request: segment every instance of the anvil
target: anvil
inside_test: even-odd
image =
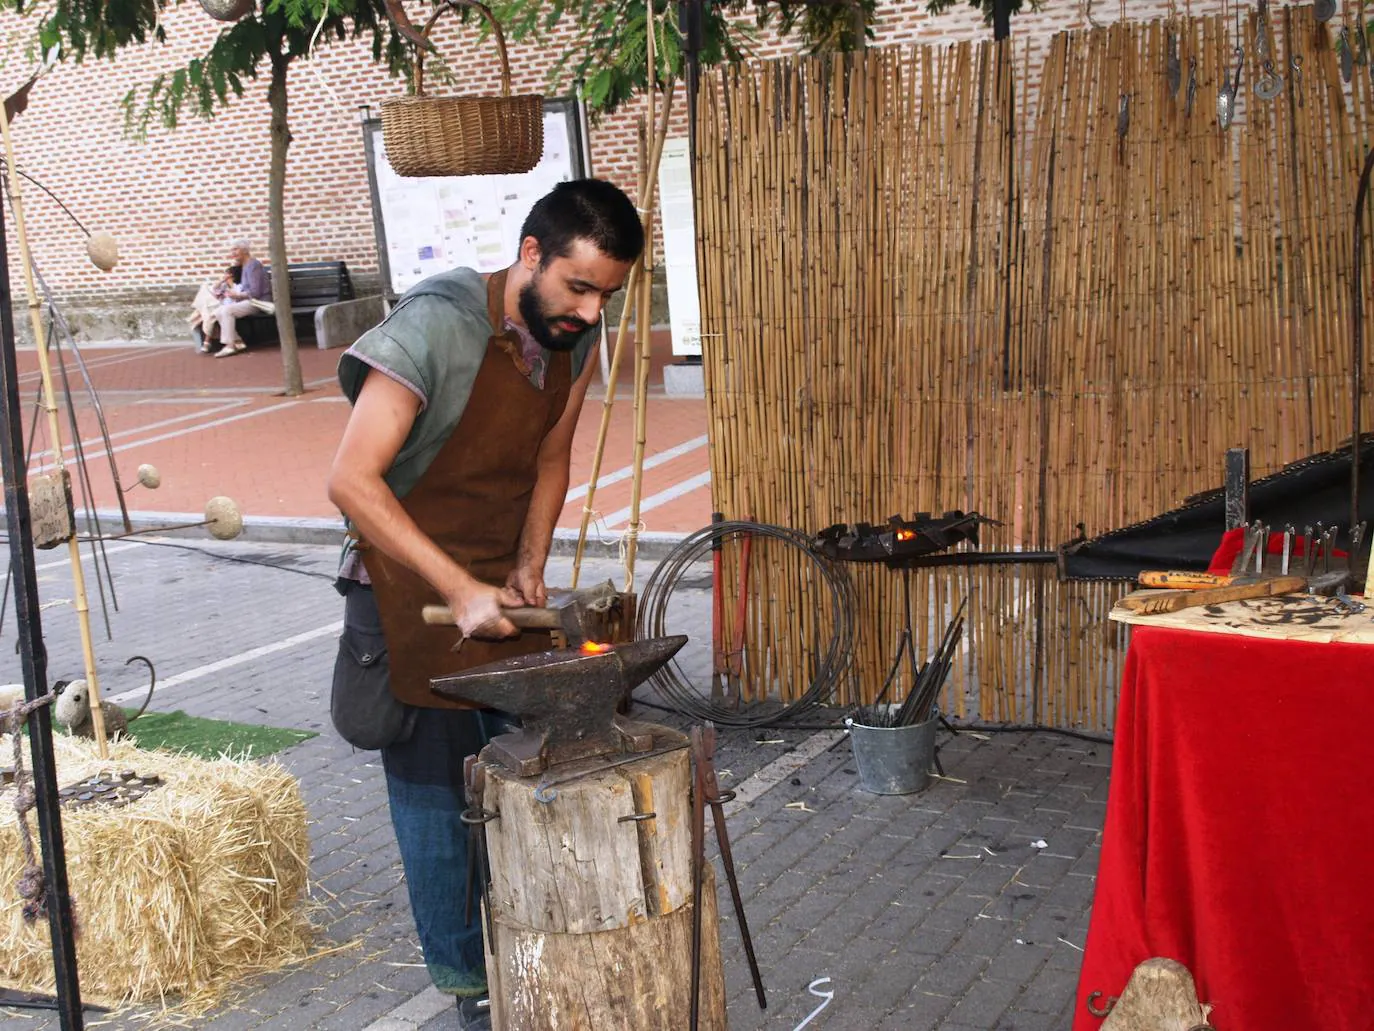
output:
[[[654,745],[649,727],[614,714],[621,698],[667,663],[689,640],[684,634],[618,645],[593,645],[536,653],[498,661],[431,680],[431,690],[448,699],[472,702],[513,714],[523,722],[520,730],[497,736],[490,743],[495,759],[520,776],[534,776],[555,764],[609,754],[650,750]]]

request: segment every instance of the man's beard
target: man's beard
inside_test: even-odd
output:
[[[554,328],[536,289],[537,276],[521,289],[518,298],[518,308],[529,332],[538,343],[549,350],[563,352],[573,350],[584,333],[592,327],[574,316],[558,316],[557,321],[575,324],[577,328],[570,331]]]

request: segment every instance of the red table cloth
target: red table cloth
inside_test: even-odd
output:
[[[1370,1031],[1374,1022],[1374,645],[1304,642],[1135,626],[1118,706],[1110,786],[1094,901],[1077,994],[1074,1031],[1094,1031],[1101,1023],[1084,1005],[1091,992],[1101,992],[1096,1005],[1121,992],[1136,965],[1151,957],[1170,957],[1189,967],[1217,1031]]]

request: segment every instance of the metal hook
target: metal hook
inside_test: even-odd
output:
[[[1107,1016],[1119,998],[1115,996],[1108,996],[1105,1007],[1099,1007],[1095,1005],[1097,999],[1101,998],[1105,994],[1100,991],[1094,991],[1087,996],[1085,1005],[1091,1015],[1101,1018]]]

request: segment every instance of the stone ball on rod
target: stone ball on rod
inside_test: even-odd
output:
[[[211,535],[218,539],[229,540],[239,536],[243,529],[243,516],[237,504],[230,498],[218,495],[207,502],[205,510],[206,521]]]
[[[111,271],[118,262],[119,258],[117,242],[111,234],[102,231],[92,234],[87,241],[87,250],[90,260],[103,271]]]

